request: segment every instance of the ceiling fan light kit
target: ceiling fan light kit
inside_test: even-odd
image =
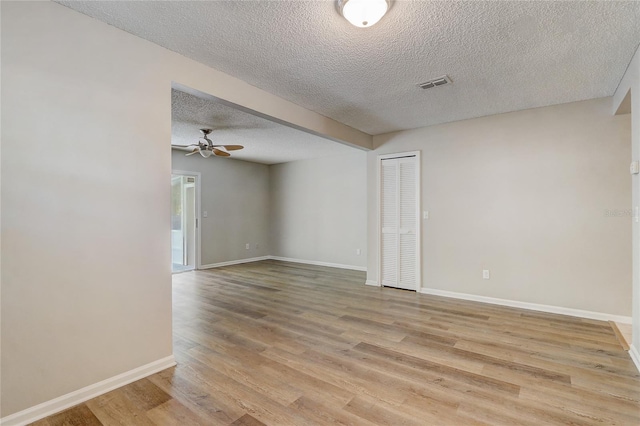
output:
[[[205,158],[209,158],[212,154],[216,156],[225,157],[232,156],[226,151],[231,151],[243,149],[244,147],[240,145],[214,145],[208,135],[214,130],[210,129],[200,129],[202,136],[197,144],[183,145],[175,145],[173,146],[189,147],[194,146],[193,151],[184,155],[189,156],[198,153]]]
[[[389,9],[391,5],[390,0],[337,0],[337,9],[342,16],[353,25],[357,27],[364,28],[370,27],[379,22]]]

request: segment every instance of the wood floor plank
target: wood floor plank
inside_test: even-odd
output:
[[[304,413],[313,423],[318,424],[345,425],[355,425],[372,426],[376,424],[345,410],[341,407],[322,404],[322,403],[304,396],[299,398],[290,405],[291,408]]]
[[[571,379],[569,375],[556,372],[511,361],[458,348],[447,345],[443,345],[430,339],[426,339],[422,337],[408,336],[402,341],[413,343],[427,348],[432,351],[444,354],[454,359],[467,360],[472,360],[480,363],[486,366],[488,365],[508,370],[510,373],[528,375],[536,378],[570,383]]]
[[[380,403],[379,400],[364,396],[357,396],[350,401],[344,409],[355,415],[371,422],[377,425],[385,425],[394,426],[398,425],[407,426],[423,426],[424,422],[422,419],[414,418],[402,412],[401,409],[390,404]]]
[[[625,404],[626,401],[616,401],[609,399],[606,406],[601,406],[598,400],[579,392],[575,389],[564,393],[551,392],[547,389],[544,391],[528,388],[526,388],[521,391],[520,399],[524,401],[532,401],[543,404],[546,404],[559,410],[572,412],[584,417],[595,419],[601,424],[612,425],[631,425],[638,422],[637,417],[640,407],[633,404]]]
[[[276,375],[272,375],[260,369],[260,365],[255,363],[251,365],[233,362],[233,360],[207,348],[197,348],[189,352],[193,357],[209,365],[215,365],[218,370],[226,375],[256,391],[270,396],[276,402],[286,406],[297,399],[301,396],[301,392],[289,384],[283,381]]]
[[[266,426],[266,425],[249,414],[245,414],[239,418],[230,425],[234,426]]]
[[[195,413],[199,414],[213,423],[228,424],[242,415],[246,411],[227,401],[209,385],[209,381],[214,380],[214,377],[202,375],[196,371],[187,363],[181,364],[171,369],[165,370],[150,377],[149,379]]]
[[[104,426],[131,424],[146,426],[152,426],[155,424],[146,417],[146,413],[143,407],[138,407],[135,402],[131,400],[125,392],[126,386],[97,397],[86,402],[86,404]]]
[[[279,425],[300,424],[304,424],[304,417],[287,409],[287,407],[275,401],[272,395],[267,394],[263,394],[244,383],[226,375],[226,374],[213,366],[202,363],[195,359],[189,361],[191,366],[199,375],[207,377],[208,388],[212,394],[226,405],[232,407],[236,410],[243,411],[268,424]]]
[[[170,400],[172,397],[145,378],[132,383],[132,384],[121,389],[125,396],[127,396],[139,409],[147,411]]]
[[[392,362],[398,363],[420,369],[430,370],[440,375],[450,377],[454,379],[466,382],[478,387],[491,390],[491,391],[517,395],[520,389],[517,385],[504,381],[496,380],[489,377],[450,367],[396,351],[379,347],[364,343],[359,343],[354,349],[370,354],[380,356]]]
[[[186,425],[195,426],[206,426],[211,424],[211,420],[202,417],[187,408],[176,399],[172,399],[148,411],[147,415],[156,425],[169,426],[182,426]]]
[[[366,276],[362,272],[276,261],[263,261],[174,275],[173,312],[174,352],[178,365],[35,423],[42,426],[73,425],[314,425],[422,425],[455,426],[490,425],[640,425],[640,375],[609,324],[605,322],[362,285]]]
[[[102,424],[92,411],[88,408],[86,404],[81,404],[46,418],[47,423],[51,426],[101,426]]]

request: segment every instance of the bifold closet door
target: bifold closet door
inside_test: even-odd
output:
[[[415,155],[410,157],[392,158],[381,160],[381,207],[381,285],[386,286],[412,290],[417,290],[417,247],[418,239],[417,230],[418,226],[417,185],[417,163]]]

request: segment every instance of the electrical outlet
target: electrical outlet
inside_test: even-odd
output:
[[[361,249],[357,248],[359,249],[356,249],[356,255],[359,255],[357,256],[361,255]]]
[[[250,243],[246,243],[245,247],[247,251],[248,250],[250,249]]]
[[[482,278],[486,280],[490,279],[490,271],[486,269],[485,268],[482,272]]]

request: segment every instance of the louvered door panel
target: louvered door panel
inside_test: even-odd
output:
[[[381,282],[383,286],[389,286],[396,287],[398,280],[398,237],[397,233],[383,233],[381,238],[382,250],[382,278]]]
[[[382,285],[395,286],[398,280],[398,194],[397,190],[398,186],[398,164],[397,160],[388,160],[382,162],[381,185],[381,223],[382,227],[381,248],[382,251],[381,280]]]
[[[398,215],[397,202],[398,196],[397,192],[398,180],[398,164],[397,160],[387,160],[382,163],[381,183],[382,191],[381,197],[382,203],[382,219],[381,221],[383,229],[388,229],[388,231],[395,230],[398,225]]]
[[[415,157],[399,159],[399,177],[400,181],[399,188],[399,199],[400,227],[403,230],[410,230],[415,231],[416,225],[416,170]]]
[[[417,254],[416,239],[417,211],[416,206],[417,202],[416,183],[416,164],[415,157],[399,159],[399,215],[400,219],[399,240],[399,280],[398,287],[408,289],[415,289],[417,276],[416,270]]]
[[[416,268],[416,234],[400,234],[400,244],[399,281],[397,287],[412,290],[416,289],[416,281],[417,277]]]
[[[381,161],[380,201],[381,227],[381,285],[413,290],[417,288],[417,284],[419,279],[417,269],[418,255],[417,236],[418,222],[417,211],[418,207],[417,178],[418,165],[415,156],[387,159]]]

